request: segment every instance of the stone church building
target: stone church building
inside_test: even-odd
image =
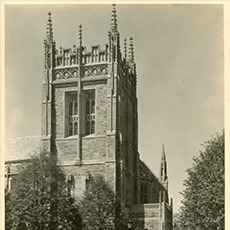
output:
[[[40,137],[25,137],[6,140],[6,187],[10,190],[12,177],[17,174],[16,169],[18,164],[29,160],[31,154],[36,156],[41,152],[49,153],[56,157],[58,163],[66,173],[71,184],[71,192],[74,197],[80,196],[85,189],[87,180],[92,176],[99,174],[104,175],[105,179],[112,187],[126,205],[128,205],[141,229],[156,230],[172,230],[172,201],[169,202],[167,169],[164,145],[162,149],[159,178],[156,177],[141,159],[138,150],[138,116],[136,63],[134,61],[134,50],[132,37],[128,41],[124,40],[124,49],[121,53],[120,40],[115,5],[113,5],[110,28],[108,34],[108,44],[102,47],[94,45],[87,49],[83,44],[81,24],[79,28],[79,45],[72,48],[61,48],[57,50],[53,35],[51,14],[48,15],[47,34],[44,44],[44,76],[42,98],[42,121]]]

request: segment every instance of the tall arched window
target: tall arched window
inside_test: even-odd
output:
[[[73,135],[77,135],[78,133],[78,96],[76,92],[75,94],[69,95],[69,104],[68,102],[69,110],[69,115],[68,113],[69,119],[69,136]]]
[[[86,94],[86,102],[85,100],[86,106],[86,135],[92,134],[95,133],[95,93],[93,92]]]

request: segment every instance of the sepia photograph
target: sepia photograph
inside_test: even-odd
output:
[[[44,230],[70,229],[81,230],[186,230],[225,230],[225,121],[224,20],[224,4],[169,4],[108,2],[103,4],[55,3],[38,3],[4,4],[4,10],[4,70],[4,134],[3,138],[4,172],[4,229],[9,230],[31,229]]]

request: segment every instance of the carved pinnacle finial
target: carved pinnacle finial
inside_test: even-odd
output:
[[[47,40],[50,42],[54,41],[53,40],[53,30],[52,25],[51,12],[48,13],[47,30],[47,33],[46,31],[47,36]]]
[[[113,8],[111,18],[111,30],[115,32],[117,32],[117,25],[118,27],[117,23],[117,19],[116,8],[115,9],[116,4],[111,5],[113,6]]]
[[[127,58],[127,39],[125,37],[124,42],[124,57],[126,61]]]
[[[82,26],[80,23],[79,28],[79,46],[82,47]]]
[[[131,36],[129,46],[129,60],[130,62],[134,62],[134,52],[133,43],[133,39]]]
[[[76,53],[76,45],[74,43],[73,48],[73,53]]]

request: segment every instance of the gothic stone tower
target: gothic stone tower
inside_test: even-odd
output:
[[[127,48],[126,39],[124,42],[124,57],[122,57],[120,46],[120,35],[118,31],[116,10],[113,4],[111,24],[108,34],[108,42],[102,50],[99,45],[92,46],[89,51],[83,46],[82,33],[82,26],[79,27],[79,46],[71,48],[61,48],[58,52],[53,36],[51,14],[49,13],[47,28],[47,35],[44,41],[45,54],[44,73],[42,108],[42,151],[49,154],[57,160],[57,164],[62,166],[75,186],[73,192],[73,196],[77,196],[81,194],[90,175],[101,174],[105,176],[106,181],[110,183],[116,193],[119,194],[126,204],[133,204],[138,203],[138,166],[139,158],[137,142],[138,131],[137,116],[136,77],[132,39],[131,37],[127,56]]]
[[[120,48],[120,35],[118,31],[117,18],[115,7],[113,5],[111,24],[108,35],[108,42],[102,50],[99,45],[94,45],[87,51],[83,44],[81,24],[79,28],[79,45],[72,48],[61,48],[58,52],[53,36],[51,14],[48,15],[47,34],[44,43],[44,75],[42,105],[42,112],[41,149],[43,153],[48,154],[61,166],[68,176],[68,190],[75,199],[80,196],[85,189],[91,177],[99,174],[104,176],[106,180],[129,208],[140,229],[157,230],[172,230],[172,201],[169,205],[167,166],[164,145],[162,150],[159,179],[155,176],[144,162],[139,158],[138,147],[138,123],[136,85],[137,80],[132,38],[130,38],[128,48],[124,38],[124,51],[122,56]],[[25,137],[6,141],[6,147],[9,158],[6,162],[6,190],[10,191],[12,178],[17,175],[16,165],[30,161],[29,153],[33,152],[39,154],[40,142],[40,137]],[[17,153],[23,154],[20,158]]]

